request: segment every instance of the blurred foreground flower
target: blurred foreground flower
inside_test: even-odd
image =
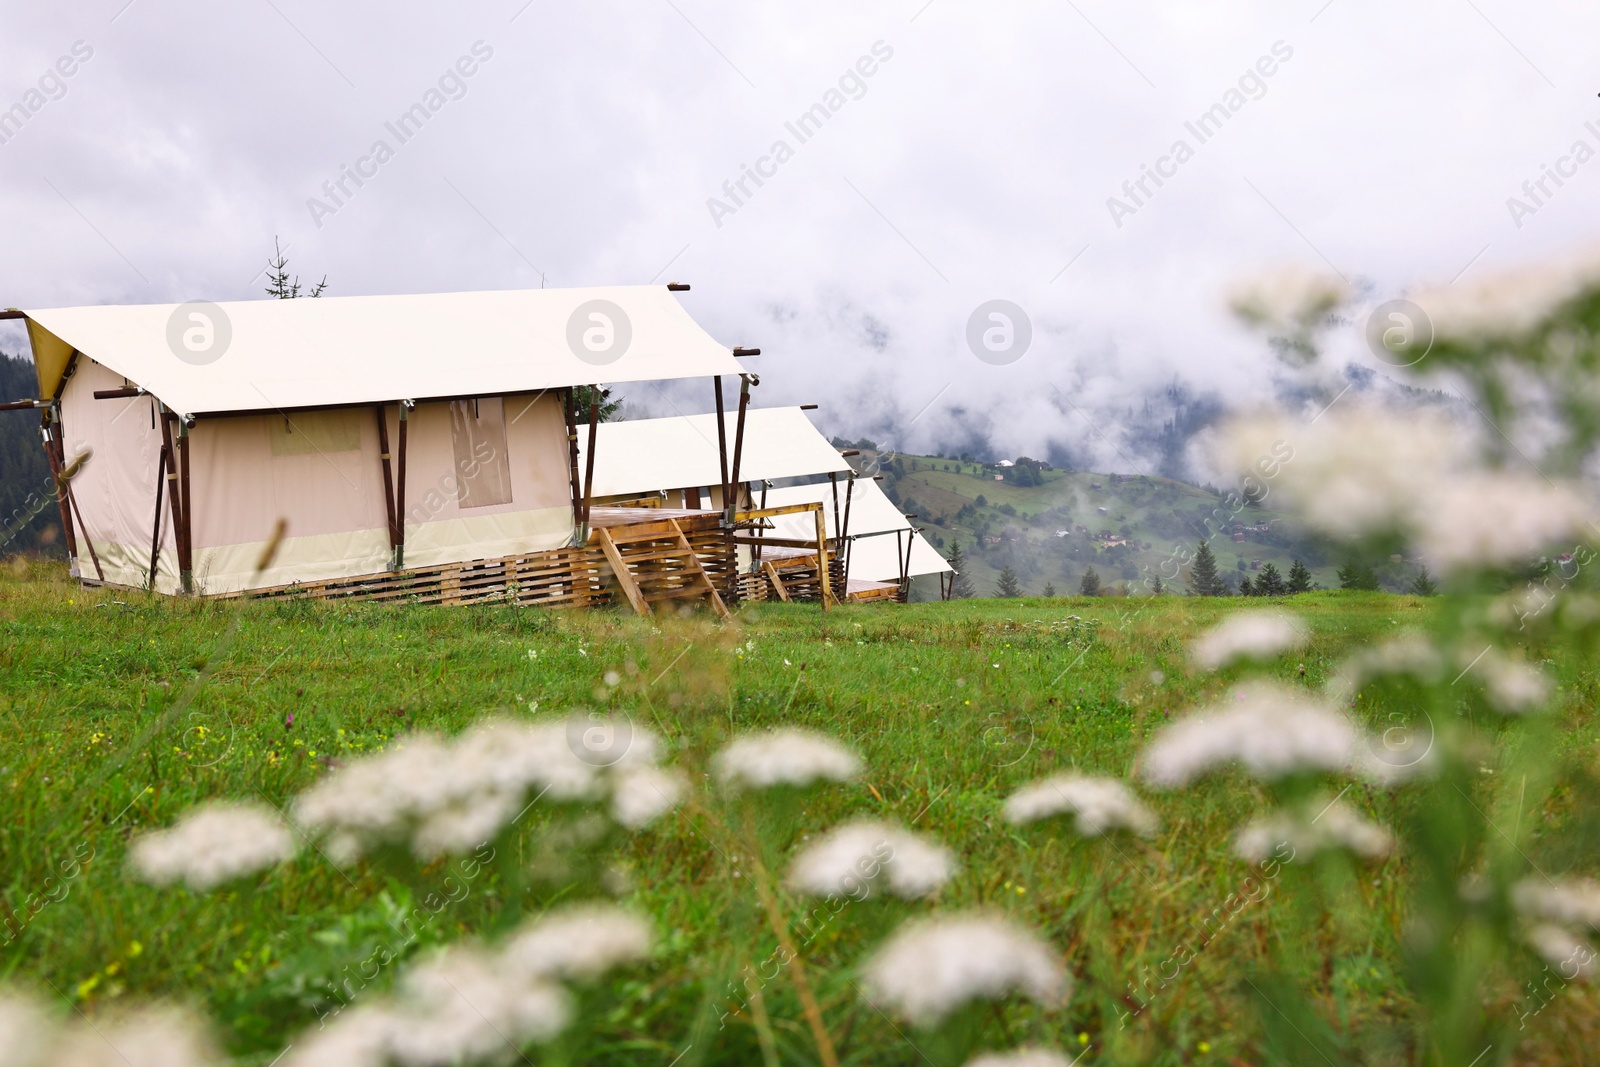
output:
[[[969,1061],[965,1067],[1070,1067],[1074,1061],[1055,1051],[1039,1048],[1022,1048],[1006,1052],[993,1052],[983,1054]]]
[[[863,979],[867,997],[876,1005],[892,1008],[920,1026],[934,1026],[970,1002],[982,999],[996,1000],[1016,991],[1053,1007],[1071,995],[1071,983],[1053,950],[1035,935],[998,917],[966,913],[914,921],[903,925],[865,965]]]
[[[1235,853],[1247,862],[1261,864],[1274,857],[1279,847],[1285,844],[1293,850],[1289,862],[1308,862],[1319,853],[1336,849],[1344,849],[1364,859],[1376,859],[1389,853],[1394,847],[1394,838],[1386,829],[1365,819],[1351,807],[1336,799],[1332,803],[1314,802],[1318,813],[1307,818],[1308,809],[1293,812],[1281,811],[1253,821],[1238,834],[1235,841]]]
[[[96,1018],[92,1023],[81,1017],[61,1026],[31,998],[0,995],[0,1063],[7,1067],[220,1067],[225,1061],[198,1019],[183,1009],[161,1006]]]
[[[1238,283],[1229,295],[1229,307],[1239,317],[1272,330],[1294,334],[1306,333],[1321,323],[1336,308],[1350,297],[1349,287],[1341,278],[1297,264],[1288,264]]]
[[[526,925],[500,950],[459,943],[406,970],[394,996],[360,1005],[338,1016],[329,1026],[296,1043],[283,1060],[284,1067],[439,1067],[464,1063],[513,1061],[525,1043],[551,1041],[571,1023],[574,1011],[572,997],[556,978],[591,982],[613,968],[642,958],[649,951],[649,925],[621,909],[604,906],[580,906],[549,914]]]
[[[1353,725],[1334,710],[1282,685],[1257,681],[1234,687],[1216,704],[1162,729],[1141,755],[1141,775],[1156,787],[1181,787],[1208,772],[1236,762],[1253,775],[1271,780],[1302,772],[1336,772],[1347,767],[1361,737]]]
[[[130,845],[129,862],[140,879],[158,886],[181,882],[202,893],[230,880],[264,870],[292,857],[296,851],[291,833],[277,814],[262,805],[216,803],[189,809],[171,829],[144,834]]]
[[[1304,622],[1295,617],[1279,612],[1247,611],[1230,616],[1197,639],[1190,648],[1190,656],[1204,670],[1216,670],[1240,659],[1270,659],[1282,653],[1302,646],[1308,638],[1308,630]]]
[[[1076,832],[1087,837],[1098,836],[1115,829],[1123,829],[1139,835],[1150,835],[1158,826],[1157,820],[1125,784],[1115,779],[1064,773],[1030,783],[1013,794],[1005,803],[1006,819],[1015,824],[1024,824],[1060,815],[1073,814]]]
[[[493,839],[536,795],[549,803],[596,802],[606,797],[621,776],[655,761],[658,746],[652,733],[629,725],[602,724],[585,728],[621,740],[603,763],[580,757],[572,723],[492,721],[478,725],[450,742],[425,733],[407,738],[392,750],[354,762],[338,770],[297,798],[295,814],[305,826],[328,835],[334,859],[352,859],[377,843],[407,841],[419,860],[469,851]],[[635,794],[618,803],[619,815],[648,822],[648,808]]]
[[[1330,413],[1311,422],[1277,415],[1234,419],[1207,449],[1221,472],[1266,478],[1289,506],[1320,531],[1343,540],[1395,533],[1408,537],[1431,565],[1444,572],[1522,562],[1555,545],[1568,546],[1591,531],[1590,521],[1597,512],[1594,502],[1576,488],[1476,466],[1480,443],[1458,426],[1435,415],[1356,408]],[[1286,447],[1291,457],[1272,464],[1270,474],[1260,469],[1263,456],[1280,456]]]
[[[955,863],[951,851],[903,828],[867,819],[837,827],[809,846],[793,861],[788,878],[789,885],[798,892],[821,897],[848,897],[863,901],[877,889],[908,900],[929,896],[949,880]]]
[[[763,733],[747,734],[735,739],[714,757],[717,776],[724,784],[760,789],[781,785],[805,787],[819,780],[845,781],[859,773],[862,765],[859,758],[839,742],[827,736],[804,730],[786,728]]]

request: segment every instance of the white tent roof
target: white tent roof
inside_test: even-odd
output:
[[[904,551],[905,533],[898,538],[892,531],[911,531],[912,525],[872,479],[857,479],[849,502],[850,578],[874,581],[899,581],[901,563],[896,554]],[[769,508],[822,501],[830,535],[835,528],[832,486],[826,483],[769,490],[766,503]],[[949,572],[953,568],[921,534],[912,533],[913,542],[909,572],[912,576]],[[814,519],[808,515],[778,516],[772,520],[776,528],[770,536],[784,538],[807,539],[815,538]],[[842,511],[846,502],[846,488],[842,482],[839,488],[839,504]]]
[[[722,480],[715,413],[606,423],[598,425],[593,495],[603,497],[648,493],[663,490],[716,485]],[[739,472],[741,482],[848,471],[849,467],[838,451],[817,431],[799,407],[748,409]],[[724,415],[729,467],[734,453],[738,413],[729,412]],[[587,443],[586,430],[580,429],[580,470],[585,470]]]
[[[197,364],[176,340],[190,324],[182,305],[103,306],[27,311],[43,397],[53,396],[73,348],[147,390],[184,415],[497,395],[595,383],[656,380],[740,373],[732,352],[705,333],[664,286],[639,286],[220,302],[230,340],[215,360]],[[611,362],[580,347],[588,359],[580,358],[568,338],[593,326],[584,304],[605,300],[621,310],[630,338],[624,351]]]

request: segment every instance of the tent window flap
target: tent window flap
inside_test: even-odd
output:
[[[459,507],[470,508],[510,503],[512,496],[503,405],[501,397],[477,399],[450,403],[453,450]]]

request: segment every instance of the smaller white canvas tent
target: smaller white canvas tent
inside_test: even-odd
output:
[[[592,494],[597,503],[658,497],[667,507],[721,507],[722,454],[715,413],[602,423],[598,428]],[[742,445],[738,450],[740,484],[849,472],[849,464],[813,425],[801,407],[747,409]],[[736,412],[724,414],[724,437],[731,463],[738,421]],[[587,467],[587,442],[580,439],[580,466]]]

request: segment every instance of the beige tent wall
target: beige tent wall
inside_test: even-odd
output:
[[[558,548],[569,544],[573,533],[569,460],[563,408],[556,394],[547,392],[504,397],[503,410],[512,499],[508,503],[466,508],[460,506],[449,403],[420,404],[409,414],[405,565],[411,567]],[[391,408],[391,445],[397,441],[398,425]],[[382,478],[374,460],[374,476]]]
[[[350,408],[327,412],[256,415],[199,419],[189,433],[194,574],[198,591],[210,594],[378,572],[387,566],[389,544],[374,409]],[[287,529],[271,566],[252,582],[255,567],[280,517]],[[274,446],[273,435],[306,443],[296,451]]]
[[[72,491],[84,523],[77,524],[80,574],[90,579],[97,577],[87,544],[91,539],[107,582],[142,587],[147,581],[161,438],[159,427],[152,427],[154,401],[149,397],[96,401],[93,391],[125,386],[123,377],[80,355],[73,374],[60,393],[64,449],[68,460],[88,449],[94,454],[72,482]],[[157,569],[157,589],[171,593],[179,588],[176,548],[169,504],[163,499],[162,546]]]
[[[388,568],[389,544],[376,414],[371,405],[331,411],[201,418],[189,436],[194,572],[198,592],[210,594],[377,573]],[[553,393],[507,397],[502,404],[510,501],[477,507],[461,507],[449,403],[419,404],[408,419],[405,565],[409,568],[563,547],[573,532],[565,423],[561,406]],[[80,530],[80,572],[95,577],[82,534],[92,539],[108,582],[142,587],[147,579],[161,434],[152,424],[154,399],[94,400],[92,391],[122,387],[124,378],[83,357],[61,398],[67,457],[92,448],[93,457],[73,484],[87,530]],[[165,501],[157,590],[171,594],[181,588],[169,504]],[[281,517],[287,531],[269,569],[255,576],[255,566]],[[398,450],[398,408],[388,406],[391,451]]]
[[[196,581],[203,592],[214,593],[376,573],[386,570],[390,551],[375,407],[365,406],[328,411],[200,419],[192,432],[192,463]],[[406,569],[555,548],[567,544],[573,532],[563,412],[553,394],[505,398],[503,406],[511,501],[501,504],[461,507],[449,403],[420,404],[408,415],[405,564]],[[279,517],[286,521],[286,535],[270,568],[251,582],[252,571]],[[398,478],[398,407],[387,407],[393,475]]]

